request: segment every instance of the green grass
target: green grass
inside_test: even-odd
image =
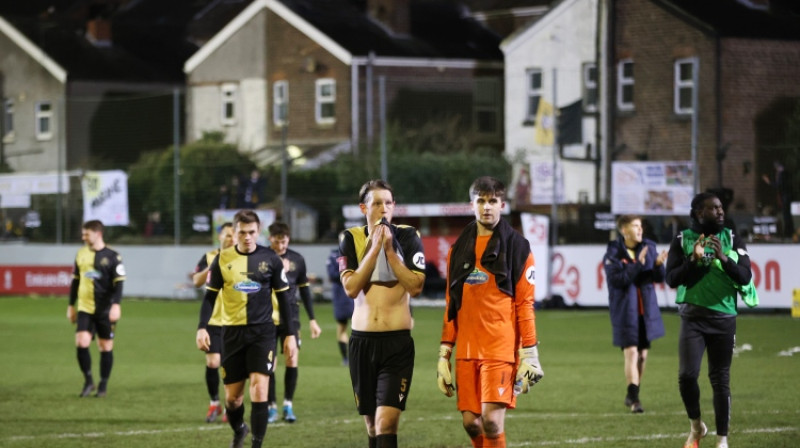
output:
[[[35,447],[182,447],[191,448],[228,446],[232,431],[226,424],[204,424],[207,401],[204,380],[204,357],[193,345],[199,302],[126,300],[115,344],[115,363],[107,398],[77,398],[83,380],[78,370],[74,346],[74,328],[66,320],[66,298],[1,298],[0,303],[0,335],[2,342],[0,377],[0,447],[20,448]],[[654,343],[641,393],[645,414],[632,415],[622,406],[625,390],[621,352],[610,344],[610,326],[606,311],[547,311],[537,312],[541,359],[547,376],[530,394],[520,397],[518,409],[508,412],[506,427],[508,447],[680,447],[689,428],[677,388],[677,316],[671,312],[664,315],[668,336]],[[732,447],[797,447],[800,441],[800,355],[779,358],[778,352],[800,345],[800,321],[783,314],[751,314],[739,316],[737,345],[750,344],[753,348],[735,357],[732,372],[733,405],[730,441]],[[316,311],[324,333],[319,340],[310,340],[306,331],[301,353],[299,386],[294,400],[298,423],[269,425],[265,447],[366,447],[365,425],[354,408],[348,373],[340,364],[330,304],[317,304]],[[414,311],[417,360],[407,411],[402,416],[398,443],[404,447],[471,447],[461,425],[454,398],[446,398],[436,389],[435,373],[442,309],[417,307]],[[702,407],[710,430],[714,431],[711,394],[704,368],[701,379]],[[278,369],[278,395],[282,396],[282,367]],[[93,345],[93,366],[96,377],[99,358]],[[704,446],[714,446],[712,437]]]

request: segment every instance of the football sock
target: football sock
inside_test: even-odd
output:
[[[226,412],[228,416],[228,421],[231,428],[235,431],[239,430],[242,426],[244,422],[244,418],[245,408],[244,404],[236,409],[228,408],[226,404]]]
[[[276,390],[276,376],[274,372],[269,375],[268,398],[267,402],[272,403],[277,403]]]
[[[85,382],[89,384],[93,383],[91,367],[91,355],[88,348],[83,348],[77,347],[77,356],[79,367],[85,378]]]
[[[376,440],[376,448],[397,448],[397,434],[380,434],[382,435],[377,435]]]
[[[471,437],[471,441],[473,448],[482,448],[483,446],[484,440],[484,436],[482,433],[478,435],[472,438]]]
[[[112,370],[113,364],[113,351],[108,351],[106,352],[100,352],[100,376],[102,382],[106,382],[110,376]]]
[[[639,385],[633,384],[629,384],[627,388],[627,395],[630,400],[634,402],[638,402],[639,400]]]
[[[268,421],[268,404],[265,402],[252,402],[251,418],[252,436],[252,447],[256,448],[260,447],[267,431]]]
[[[298,377],[298,367],[286,367],[285,372],[285,381],[284,400],[292,401],[296,389]]]
[[[368,437],[368,447],[371,448],[376,448],[377,446],[377,441],[376,437]]]
[[[484,442],[483,447],[488,448],[506,448],[506,442],[505,433],[503,432],[495,438],[484,437]]]
[[[206,367],[205,376],[208,393],[211,401],[219,401],[219,368],[214,368]]]
[[[348,358],[348,354],[347,343],[338,340],[338,344],[341,355],[343,360],[347,360]]]

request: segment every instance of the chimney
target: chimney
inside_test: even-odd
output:
[[[396,34],[406,35],[410,34],[410,16],[409,5],[411,0],[367,0],[367,13],[370,18],[378,22],[392,32]]]
[[[109,19],[99,16],[88,20],[86,30],[85,37],[89,42],[98,47],[110,47],[112,44],[112,39],[111,22]]]

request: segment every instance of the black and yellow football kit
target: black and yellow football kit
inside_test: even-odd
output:
[[[222,301],[221,325],[223,329],[222,372],[224,384],[230,384],[246,379],[249,373],[255,372],[269,374],[274,367],[275,339],[275,327],[272,317],[273,309],[271,295],[275,291],[281,310],[281,320],[289,323],[293,327],[288,299],[289,286],[283,268],[283,261],[270,249],[259,245],[252,253],[243,254],[234,246],[220,252],[211,264],[198,328],[206,328],[216,302]]]
[[[121,255],[107,246],[97,252],[87,246],[83,246],[77,253],[74,265],[73,280],[70,291],[69,304],[75,306],[77,301],[78,323],[78,331],[91,331],[98,330],[100,338],[107,339],[113,338],[113,329],[109,328],[111,324],[108,320],[108,314],[112,304],[121,302],[123,285],[125,278],[125,271]],[[103,324],[97,328],[98,323]]]
[[[295,321],[296,335],[299,347],[300,344],[300,319],[299,315],[300,311],[300,305],[298,299],[298,292],[308,316],[309,320],[314,320],[315,316],[313,308],[313,304],[305,261],[302,255],[288,248],[285,253],[281,255],[281,259],[288,261],[288,269],[286,274],[289,285],[289,301],[292,314],[292,319]],[[278,326],[278,335],[282,340],[287,334],[287,327],[280,319],[279,308],[276,295],[273,293],[273,320]]]

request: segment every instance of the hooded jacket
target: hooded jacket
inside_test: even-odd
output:
[[[631,258],[625,246],[622,237],[608,244],[603,263],[609,294],[609,308],[613,334],[613,345],[621,348],[639,345],[639,316],[643,314],[644,329],[647,340],[652,341],[665,335],[665,331],[659,307],[654,283],[662,283],[665,277],[665,264],[655,267],[655,261],[658,253],[653,240],[645,239],[634,248],[635,258]],[[638,255],[647,248],[647,254],[643,265],[638,262]]]

